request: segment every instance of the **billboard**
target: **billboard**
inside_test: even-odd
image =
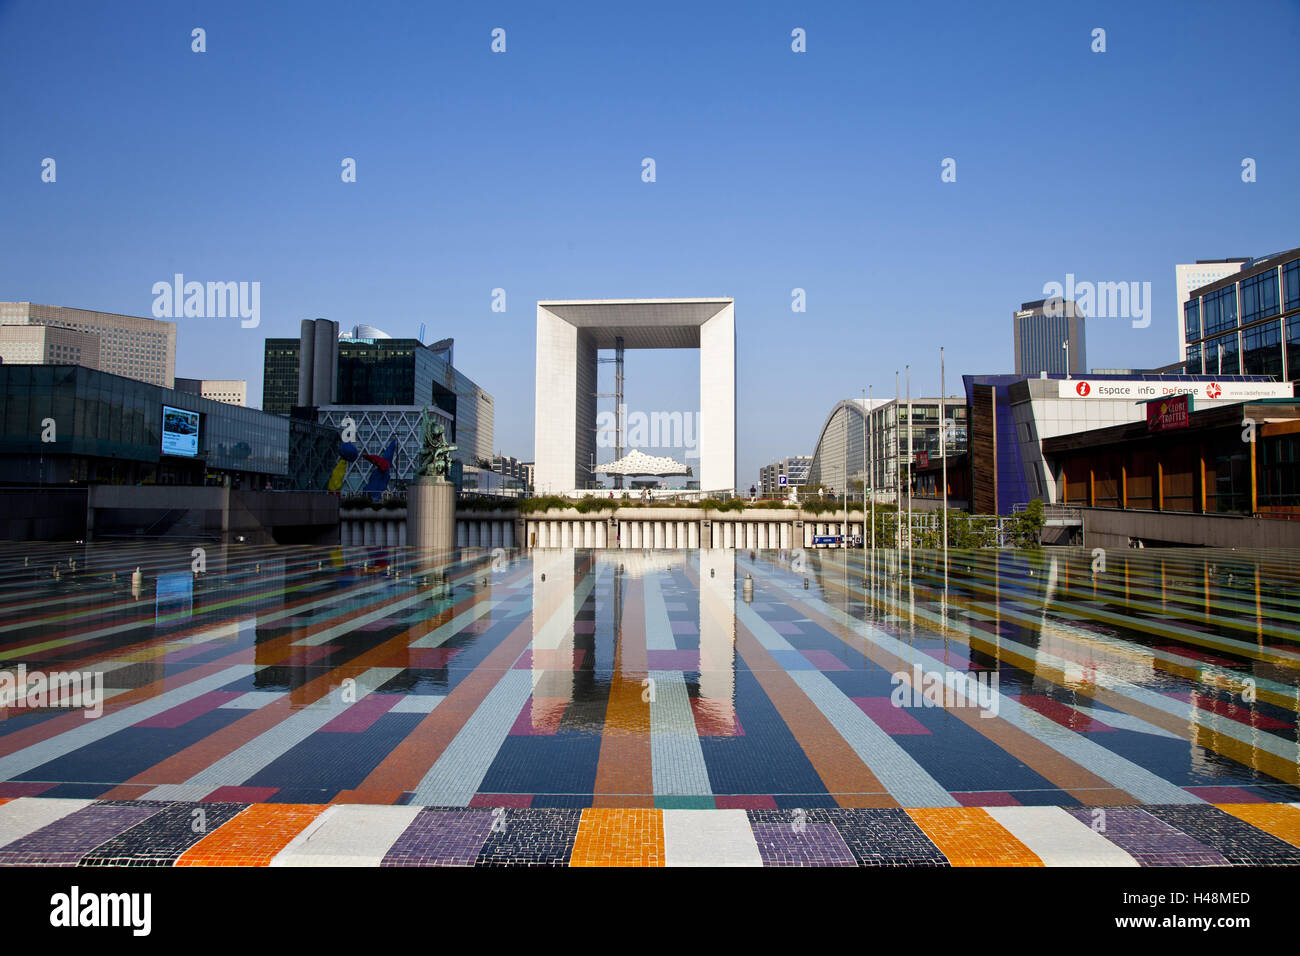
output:
[[[1245,401],[1269,398],[1292,398],[1293,392],[1291,384],[1263,382],[1219,382],[1212,380],[1192,381],[1128,380],[1094,380],[1083,378],[1058,380],[1058,398],[1068,399],[1141,401],[1189,394],[1198,400],[1227,401]]]
[[[200,413],[165,405],[162,405],[162,416],[161,454],[191,457],[196,457],[198,453],[199,425]]]
[[[1183,394],[1164,399],[1151,400],[1146,406],[1146,420],[1149,433],[1189,428],[1193,399],[1191,395]]]

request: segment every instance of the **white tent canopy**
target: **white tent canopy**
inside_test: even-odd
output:
[[[632,476],[652,476],[665,477],[691,474],[686,465],[671,458],[650,456],[634,448],[629,454],[620,459],[597,466],[594,472],[601,474]]]

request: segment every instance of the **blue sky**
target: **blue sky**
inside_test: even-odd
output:
[[[1300,245],[1300,139],[1293,107],[1300,98],[1300,7],[1295,3],[898,4],[82,3],[0,1],[0,210],[0,297],[149,316],[153,284],[182,272],[188,280],[261,282],[261,326],[243,330],[236,319],[178,319],[178,375],[249,380],[251,402],[260,401],[264,337],[296,334],[302,317],[374,324],[395,335],[455,336],[457,364],[495,396],[497,448],[531,459],[537,299],[734,296],[738,349],[738,481],[747,486],[773,457],[810,452],[833,402],[873,385],[877,396],[892,394],[895,370],[913,364],[913,395],[938,390],[938,346],[946,346],[951,393],[962,374],[1011,370],[1011,312],[1053,280],[1152,282],[1151,327],[1101,317],[1088,323],[1091,367],[1157,366],[1176,360],[1175,262],[1262,254]],[[627,402],[634,410],[692,411],[698,399],[695,353],[629,353]],[[342,158],[356,158],[357,183],[341,182]],[[191,52],[192,28],[206,29],[207,53]],[[957,182],[940,182],[941,160],[956,159]],[[57,160],[57,182],[41,182],[42,158]],[[1257,182],[1241,182],[1242,158],[1257,160]],[[791,312],[791,289],[806,289],[807,312]],[[791,52],[793,28],[807,30],[807,53]],[[493,28],[506,29],[506,53],[490,52]],[[492,289],[506,289],[506,313],[491,312]],[[655,158],[657,182],[641,181],[642,158]],[[1106,53],[1091,52],[1093,28],[1106,29]]]

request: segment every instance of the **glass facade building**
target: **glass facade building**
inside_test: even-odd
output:
[[[1246,262],[1239,272],[1194,290],[1183,307],[1182,332],[1187,344],[1185,373],[1199,375],[1267,375],[1281,381],[1300,382],[1300,248]]]
[[[940,398],[914,398],[910,404],[905,400],[875,400],[871,410],[860,400],[846,400],[837,404],[824,424],[809,466],[806,486],[811,494],[821,488],[837,495],[843,493],[847,480],[849,497],[863,498],[863,476],[871,472],[867,487],[881,493],[895,493],[900,486],[906,491],[910,469],[907,462],[915,462],[922,453],[933,459],[941,458],[941,439]],[[967,447],[966,400],[960,395],[943,400],[943,416],[952,422],[945,444],[947,457],[951,459],[965,452]],[[911,442],[909,459],[909,421]]]
[[[264,370],[262,408],[266,412],[279,415],[288,415],[297,402],[298,390],[300,344],[299,338],[267,338],[264,347]]]
[[[338,338],[338,369],[333,408],[367,408],[390,406],[403,408],[431,406],[446,412],[452,422],[450,430],[457,449],[453,456],[465,466],[490,468],[493,455],[494,398],[452,365],[450,339],[429,348],[414,338]],[[268,412],[285,416],[298,404],[301,340],[280,338],[265,341],[263,407]]]
[[[290,455],[290,420],[255,409],[234,406],[125,377],[74,366],[0,366],[0,484],[207,484],[228,482],[238,488],[291,487],[311,479],[294,471],[301,463]],[[162,454],[162,421],[164,404],[199,414],[198,448],[195,457]],[[315,446],[337,448],[337,432],[308,421],[297,426]]]

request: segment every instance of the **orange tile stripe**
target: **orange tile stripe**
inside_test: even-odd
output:
[[[1286,804],[1238,803],[1236,804],[1214,804],[1220,809],[1294,846],[1300,847],[1300,809]]]
[[[983,866],[1032,867],[1044,865],[1039,858],[981,808],[909,808],[905,811],[954,866],[970,867]]]
[[[840,807],[872,808],[898,807],[897,801],[820,710],[746,627],[737,618],[735,626],[735,651],[745,662],[830,793]],[[685,572],[692,585],[700,586],[694,567],[686,565]],[[707,612],[726,614],[727,610],[709,605]]]
[[[589,808],[583,810],[570,859],[570,867],[624,866],[635,867],[661,867],[665,865],[665,851],[662,816],[662,811],[651,809],[619,809]]]
[[[618,631],[614,665],[593,791],[593,808],[654,808],[654,797],[649,702],[642,697],[649,690],[640,683],[648,676],[645,620],[644,587],[641,578],[624,578],[621,585],[628,589],[622,607],[622,619],[616,623]]]
[[[146,784],[182,783],[283,721],[296,709],[327,696],[346,677],[356,678],[373,666],[464,610],[486,598],[487,592],[480,591],[426,621],[407,629],[349,662],[326,671],[296,688],[292,694],[256,710],[137,774],[100,799],[128,799],[133,793],[126,788]],[[356,608],[343,615],[315,622],[307,628],[297,629],[258,646],[257,664],[264,666],[280,663],[293,653],[292,642],[398,601],[401,595],[384,601]]]
[[[524,616],[510,634],[427,715],[375,768],[343,802],[373,802],[357,800],[358,793],[377,791],[401,794],[415,789],[498,682],[502,672],[511,668],[532,641],[534,628],[532,612]],[[477,597],[486,599],[487,591],[480,591]]]
[[[282,804],[254,804],[194,845],[176,861],[175,866],[265,866],[326,809],[328,805]]]

